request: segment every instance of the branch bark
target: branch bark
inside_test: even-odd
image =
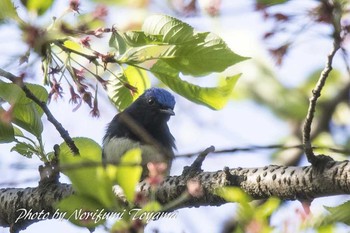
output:
[[[255,168],[240,168],[226,169],[214,172],[199,172],[195,175],[189,176],[185,174],[166,178],[162,184],[157,189],[155,194],[158,201],[162,204],[177,203],[172,209],[177,209],[186,207],[213,206],[219,206],[228,202],[214,194],[217,189],[228,186],[234,186],[242,188],[244,191],[255,199],[265,199],[272,196],[276,196],[284,200],[290,200],[311,201],[315,198],[343,194],[350,194],[350,161],[337,162],[333,161],[328,161],[318,166],[294,167],[271,165],[265,167]],[[0,189],[0,226],[7,227],[11,227],[14,229],[22,229],[39,220],[26,220],[15,222],[19,215],[18,209],[24,208],[33,212],[40,212],[43,210],[52,214],[54,211],[53,204],[73,193],[72,187],[67,184],[52,184],[45,186],[41,186],[34,188],[14,188]],[[178,199],[187,193],[187,182],[194,179],[201,184],[204,193],[199,197],[193,197],[189,195],[179,203]],[[152,187],[146,183],[141,183],[137,190],[146,194],[144,195],[153,195]]]

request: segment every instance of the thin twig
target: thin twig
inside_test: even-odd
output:
[[[53,43],[65,52],[68,53],[74,53],[85,58],[91,62],[95,62],[98,57],[95,55],[90,55],[80,52],[76,50],[74,50],[65,46],[64,45],[61,41],[56,41]]]
[[[28,88],[22,81],[21,78],[18,77],[0,68],[0,76],[2,76],[8,79],[18,86],[25,92],[26,96],[34,102],[43,110],[47,117],[48,121],[52,123],[60,134],[71,150],[73,154],[77,155],[79,154],[79,150],[74,143],[67,130],[64,129],[61,123],[58,122],[47,107],[46,103],[38,99]]]
[[[313,149],[311,143],[311,127],[314,116],[317,100],[321,95],[322,88],[324,87],[326,80],[328,77],[332,69],[332,63],[334,56],[340,47],[340,43],[338,39],[334,39],[333,46],[331,51],[329,55],[327,56],[327,60],[325,68],[324,68],[316,85],[312,92],[312,95],[309,101],[309,106],[306,118],[304,123],[303,130],[303,140],[304,150],[308,160],[311,164],[314,164],[317,160],[317,159],[313,151]]]
[[[300,144],[288,146],[281,144],[275,144],[273,145],[268,145],[264,146],[256,145],[252,145],[245,147],[238,147],[225,149],[217,150],[216,150],[210,153],[214,154],[231,153],[242,152],[249,152],[261,150],[276,149],[286,150],[293,149],[300,149],[300,150],[304,148],[303,144]],[[342,148],[335,148],[323,146],[313,146],[312,149],[326,150],[346,155],[350,155],[350,150]],[[197,155],[202,152],[196,152],[192,153],[189,153],[176,155],[175,158],[187,158],[192,157]]]

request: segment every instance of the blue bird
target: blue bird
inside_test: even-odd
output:
[[[175,101],[174,97],[166,90],[159,88],[151,88],[147,90],[128,107],[123,111],[117,114],[108,125],[103,141],[103,151],[102,156],[104,162],[118,162],[120,158],[124,153],[133,148],[140,148],[142,152],[142,161],[143,173],[141,179],[143,179],[148,175],[147,163],[152,162],[165,162],[168,166],[169,171],[174,154],[173,149],[176,149],[175,140],[171,133],[167,124],[171,116],[175,115],[174,111]]]

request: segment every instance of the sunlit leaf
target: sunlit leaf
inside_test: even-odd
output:
[[[19,21],[20,20],[17,13],[16,8],[12,1],[10,0],[1,0],[0,15],[0,23],[4,23],[2,22],[8,19],[13,19],[17,21]]]
[[[165,15],[153,15],[146,18],[142,27],[142,31],[149,35],[163,35],[162,41],[171,44],[177,44],[186,42],[194,40],[194,28],[189,25],[173,17]]]
[[[0,81],[0,98],[11,104],[13,104],[17,103],[19,99],[26,102],[22,102],[23,104],[31,102],[30,101],[29,99],[25,100],[25,95],[24,93],[18,85],[11,83],[7,83]]]
[[[102,166],[102,158],[101,160],[102,150],[98,143],[88,138],[73,138],[75,145],[79,148],[80,156],[73,155],[66,143],[61,144],[59,156],[61,166],[64,174],[68,176],[72,183],[73,188],[77,193],[91,198],[98,201],[107,208],[114,204],[114,195],[112,191],[112,182]]]
[[[56,209],[59,210],[62,215],[60,216],[65,218],[78,226],[93,227],[97,226],[107,221],[101,217],[104,212],[107,211],[103,205],[94,199],[90,198],[89,196],[79,195],[75,194],[63,199],[59,203],[55,205]],[[102,213],[99,218],[98,215],[102,210]]]
[[[29,103],[27,104],[16,104],[14,108],[12,113],[13,117],[13,122],[17,125],[39,138],[43,130],[43,125],[42,123],[40,114],[38,112],[36,107],[34,103]]]
[[[150,82],[147,73],[143,70],[132,66],[128,66],[124,71],[123,74],[119,75],[118,78],[111,74],[109,81],[107,85],[107,92],[109,97],[113,102],[120,112],[127,107],[136,99],[147,89],[150,87]]]
[[[178,71],[170,67],[165,62],[159,61],[151,68],[151,72],[160,80],[164,83],[170,88],[174,91],[188,99],[196,103],[201,104],[216,110],[221,109],[224,107],[230,98],[230,96],[237,81],[240,76],[240,74],[226,78],[226,82],[224,85],[216,87],[201,87],[190,83],[186,81],[181,80],[179,76]]]
[[[162,210],[162,206],[159,202],[155,201],[151,201],[147,203],[142,209],[142,211],[149,212],[157,212]]]
[[[122,63],[135,64],[142,63],[149,60],[162,59],[167,59],[174,58],[177,56],[174,54],[176,50],[175,46],[169,45],[145,45],[147,46],[138,47],[129,49],[124,55],[117,60]]]
[[[146,19],[142,28],[146,35],[163,36],[161,42],[171,45],[176,45],[169,50],[163,60],[171,66],[184,74],[195,76],[202,76],[214,72],[221,72],[230,66],[247,59],[231,51],[223,40],[219,37],[211,33],[206,32],[202,33],[195,32],[191,26],[179,20],[169,16],[163,15],[153,15]],[[171,57],[167,55],[171,53]]]
[[[129,46],[137,47],[146,45],[157,44],[164,44],[163,39],[162,41],[163,36],[161,35],[154,35],[146,34],[145,32],[141,31],[128,31],[124,33],[124,37],[127,44],[131,45]]]
[[[141,164],[142,157],[141,156],[141,151],[139,148],[135,148],[130,150],[123,155],[119,164],[117,170],[116,180],[119,186],[123,189],[126,199],[130,202],[134,201],[135,193],[135,189],[140,180],[142,171],[142,167],[137,164]]]
[[[203,42],[199,43],[186,43],[180,46],[177,46],[173,53],[174,53],[173,58],[165,59],[163,60],[174,68],[185,74],[196,76],[201,76],[206,75],[213,72],[221,72],[233,65],[242,61],[246,60],[247,58],[240,56],[232,51],[221,38],[212,33],[202,33],[201,36],[203,36]]]
[[[39,15],[41,15],[45,13],[52,5],[54,1],[55,0],[21,0],[22,4],[30,11],[35,12]]]
[[[266,219],[271,216],[274,212],[280,205],[281,201],[277,198],[272,197],[268,199],[262,204],[256,208],[256,212],[255,213],[257,217],[261,218]]]
[[[27,104],[31,104],[31,102],[36,109],[39,116],[42,116],[43,112],[43,110],[35,103],[30,99],[29,99],[21,88],[18,85],[11,83],[0,82],[0,97],[10,104],[14,105],[18,104],[22,105]],[[26,86],[34,96],[42,102],[47,102],[48,97],[48,93],[46,89],[42,86],[36,84],[24,83]]]
[[[114,30],[111,35],[109,42],[109,46],[115,49],[118,53],[119,54],[123,54],[126,50],[126,44],[123,37],[121,36],[117,30]]]
[[[224,188],[217,189],[215,192],[215,194],[225,199],[226,201],[231,202],[243,203],[247,203],[251,201],[251,198],[244,192],[240,188],[236,187],[222,187]]]

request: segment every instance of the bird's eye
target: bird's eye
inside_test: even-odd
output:
[[[148,104],[151,105],[152,105],[156,102],[155,101],[153,98],[149,98],[148,100]]]

